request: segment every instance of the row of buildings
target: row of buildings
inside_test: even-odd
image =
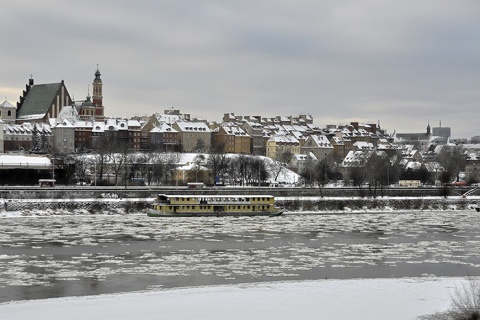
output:
[[[69,153],[102,150],[106,144],[110,146],[115,144],[120,148],[132,150],[150,150],[180,152],[209,151],[213,149],[221,152],[264,155],[275,159],[286,153],[295,154],[304,154],[311,153],[320,160],[331,153],[338,157],[343,157],[353,148],[356,142],[376,143],[382,139],[391,140],[389,136],[375,124],[352,123],[345,126],[332,126],[322,129],[315,125],[310,115],[265,117],[257,116],[239,116],[232,113],[224,114],[222,122],[208,122],[204,120],[194,119],[188,114],[172,109],[149,116],[126,119],[105,117],[103,102],[103,85],[100,72],[97,67],[92,85],[93,95],[87,94],[86,98],[81,100],[73,100],[70,95],[63,80],[59,83],[45,84],[35,84],[33,78],[30,78],[16,107],[6,100],[0,106],[0,111],[2,130],[0,130],[0,151],[7,152]]]
[[[89,91],[85,99],[77,100],[72,99],[63,81],[50,84],[35,84],[33,78],[29,79],[16,107],[6,100],[0,104],[0,152],[6,153],[25,152],[59,154],[66,154],[82,152],[101,152],[107,149],[116,150],[172,152],[208,152],[212,150],[228,153],[262,155],[286,162],[292,169],[300,171],[303,164],[310,160],[318,161],[331,156],[345,168],[361,164],[374,153],[381,152],[391,158],[402,157],[406,163],[432,162],[436,153],[432,146],[446,145],[450,136],[450,128],[441,126],[431,129],[429,123],[424,133],[388,134],[379,124],[352,122],[346,125],[331,125],[321,128],[315,125],[311,115],[265,117],[225,113],[221,122],[209,122],[203,119],[192,118],[189,114],[173,109],[147,116],[127,119],[105,117],[103,101],[103,85],[100,72],[97,66],[92,84],[92,97]]]

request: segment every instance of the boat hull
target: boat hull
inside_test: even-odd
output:
[[[222,217],[227,216],[231,217],[232,216],[236,217],[247,216],[279,216],[284,213],[284,210],[280,209],[276,211],[270,212],[263,211],[251,212],[224,212],[226,211],[220,212],[208,212],[177,213],[169,213],[151,209],[147,212],[148,216],[153,217]]]

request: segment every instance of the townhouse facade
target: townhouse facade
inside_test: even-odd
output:
[[[192,152],[201,151],[205,152],[211,149],[211,131],[207,124],[202,122],[196,122],[178,121],[173,124],[173,128],[178,132],[178,139],[180,146],[181,152]]]
[[[273,159],[280,159],[284,153],[290,153],[291,155],[300,153],[300,145],[299,141],[295,138],[291,136],[285,135],[279,135],[271,137],[267,142],[266,145],[266,156]]]
[[[75,152],[75,129],[74,125],[67,120],[63,120],[61,123],[57,123],[52,129],[52,141],[51,152],[54,154],[70,154]]]
[[[212,141],[213,147],[220,151],[222,148],[225,153],[250,154],[251,152],[251,138],[248,133],[239,126],[231,123],[227,123],[219,127],[212,131]]]
[[[301,148],[301,154],[307,154],[312,153],[318,161],[322,161],[322,160],[327,158],[329,155],[333,154],[334,148],[326,136],[322,135],[312,135],[307,138],[305,142]]]
[[[178,131],[173,128],[168,123],[162,123],[150,130],[149,135],[149,146],[150,150],[153,150],[161,152],[179,152],[179,135]]]

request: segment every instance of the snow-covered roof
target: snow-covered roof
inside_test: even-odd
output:
[[[371,143],[366,142],[362,141],[358,141],[354,143],[353,146],[360,150],[375,150],[375,146]]]
[[[211,132],[211,131],[207,124],[203,122],[193,122],[177,121],[176,124],[180,130],[181,131],[201,132]]]
[[[171,127],[169,124],[165,123],[161,123],[158,127],[153,128],[150,132],[153,133],[166,133],[164,132],[173,133],[178,133],[178,131]]]
[[[326,136],[320,135],[312,135],[307,138],[309,139],[314,142],[314,143],[317,147],[324,148],[333,148],[332,144],[330,142]]]
[[[0,108],[9,109],[16,109],[16,107],[12,105],[9,101],[6,100],[0,104]]]
[[[157,113],[155,116],[159,122],[164,123],[172,124],[178,121],[182,120],[182,118],[180,115],[176,114],[164,114]]]
[[[50,135],[52,134],[52,132],[50,124],[42,123],[36,123],[34,124],[27,122],[20,124],[4,124],[4,133],[8,135],[31,135],[32,133],[33,128],[35,127],[40,133]]]
[[[223,126],[224,131],[225,129],[226,134],[230,135],[239,136],[248,136],[248,134],[241,128],[237,126]]]
[[[63,121],[59,123],[55,123],[54,127],[70,128],[75,128],[75,127],[71,122],[66,119],[63,120]]]
[[[298,131],[292,131],[291,130],[290,135],[294,136],[297,140],[303,140],[307,138],[300,132]]]
[[[105,130],[105,126],[106,126],[105,122],[101,121],[96,121],[93,123],[92,132],[97,133],[104,132]]]
[[[63,106],[58,115],[55,121],[55,123],[57,122],[61,122],[65,119],[67,119],[71,124],[75,124],[75,122],[80,120],[80,117],[77,110],[74,106]]]
[[[0,167],[18,167],[41,168],[48,168],[51,166],[51,162],[49,158],[44,156],[31,155],[11,154],[0,154]]]
[[[140,128],[141,124],[140,123],[138,120],[130,120],[132,119],[128,120],[127,119],[127,123],[129,128],[136,127]]]
[[[245,122],[245,124],[246,124],[252,128],[252,129],[257,130],[261,130],[263,129],[263,125],[255,122],[249,121]]]
[[[318,160],[316,156],[311,152],[307,153],[309,154],[294,154],[293,157],[298,161],[305,161],[309,160],[309,159],[314,161]]]
[[[368,160],[372,155],[375,152],[371,150],[365,151],[358,150],[356,151],[350,151],[344,159],[341,164],[342,167],[360,167],[365,165]]]
[[[295,137],[287,135],[276,135],[274,136],[273,136],[267,141],[279,143],[296,144],[299,144],[299,142]]]
[[[74,124],[75,128],[83,128],[92,129],[94,124],[94,122],[92,121],[87,121],[79,120],[81,121],[76,121]]]

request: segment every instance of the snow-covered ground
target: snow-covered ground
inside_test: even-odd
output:
[[[143,319],[193,319],[197,320],[234,319],[286,319],[373,320],[378,319],[399,320],[416,319],[418,316],[448,309],[454,289],[467,281],[461,278],[403,278],[401,279],[375,279],[329,280],[244,284],[229,286],[214,286],[108,295],[24,301],[0,304],[0,319],[5,320],[41,319],[56,320],[113,319],[118,320]]]

